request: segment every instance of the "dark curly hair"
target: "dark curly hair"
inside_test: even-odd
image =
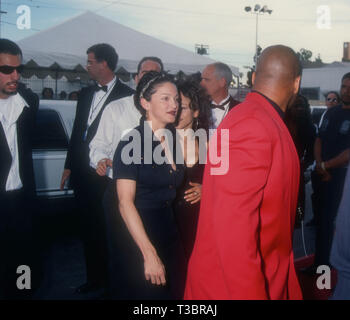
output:
[[[164,72],[149,71],[143,76],[137,86],[136,91],[134,95],[134,103],[136,107],[145,118],[146,114],[146,110],[142,106],[140,102],[142,97],[147,101],[151,101],[151,97],[156,91],[158,86],[163,83],[170,82],[176,86],[175,82],[174,77]]]
[[[190,107],[192,111],[199,111],[198,118],[198,125],[194,122],[195,127],[191,128],[195,130],[200,129],[205,129],[208,135],[209,127],[212,127],[213,122],[212,115],[210,107],[210,99],[205,91],[199,84],[194,77],[190,75],[185,77],[183,76],[178,79],[176,84],[180,93],[184,96],[190,99]],[[178,122],[180,117],[181,111],[181,107],[177,116],[176,125]]]
[[[339,102],[341,101],[339,93],[336,91],[329,91],[323,96],[326,98],[327,98],[329,94],[334,94],[337,98],[338,102]]]
[[[292,137],[298,153],[300,158],[304,158],[304,160],[308,165],[312,163],[313,159],[313,147],[316,133],[315,128],[312,122],[310,105],[306,97],[299,94],[292,105],[288,107],[285,113],[285,117],[284,121]]]

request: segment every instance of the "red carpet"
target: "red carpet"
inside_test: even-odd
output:
[[[310,255],[295,260],[295,266],[303,294],[304,300],[327,300],[331,296],[332,290],[336,283],[336,270],[332,269],[331,272],[331,289],[318,289],[316,284],[317,282],[317,278],[321,276],[321,274],[311,275],[302,272],[301,270],[312,265],[314,260],[314,255]]]

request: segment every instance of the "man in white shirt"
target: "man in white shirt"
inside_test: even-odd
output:
[[[100,176],[107,176],[112,179],[113,178],[112,167],[112,160],[118,144],[122,136],[129,130],[139,125],[141,115],[134,105],[133,95],[120,99],[110,103],[103,112],[97,132],[90,144],[90,166],[95,169]],[[151,71],[163,71],[163,63],[158,57],[145,57],[139,62],[137,73],[135,80],[136,85],[145,73]]]
[[[108,183],[108,178],[99,176],[89,165],[89,144],[95,135],[104,109],[110,102],[132,94],[133,90],[117,79],[114,72],[118,61],[118,56],[114,48],[108,44],[95,44],[87,50],[87,70],[91,79],[96,81],[96,85],[91,86],[82,89],[79,95],[74,123],[61,182],[61,190],[70,176],[74,192],[79,208],[79,220],[81,228],[81,237],[83,242],[85,257],[87,282],[75,289],[77,293],[99,292],[105,288],[106,282],[106,270],[107,266],[106,255],[105,228],[103,214],[102,198]]]
[[[22,299],[29,298],[36,285],[28,282],[25,288],[21,290],[17,286],[17,268],[23,265],[30,267],[32,281],[37,268],[35,261],[33,219],[34,210],[35,190],[32,155],[32,140],[34,124],[39,102],[37,95],[19,83],[20,74],[23,68],[22,63],[22,52],[18,45],[8,39],[0,39],[0,299]]]
[[[200,84],[205,89],[207,93],[210,97],[212,101],[212,111],[213,121],[214,125],[212,129],[216,129],[227,114],[233,107],[240,103],[240,102],[233,99],[230,95],[228,89],[232,80],[232,72],[228,65],[218,62],[206,66],[202,73],[202,79]]]

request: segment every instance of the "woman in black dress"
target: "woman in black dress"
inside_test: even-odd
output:
[[[305,181],[304,174],[306,170],[314,161],[314,156],[313,152],[316,135],[316,129],[312,122],[310,106],[308,100],[303,96],[299,94],[292,105],[287,110],[285,114],[285,122],[295,145],[300,161],[300,177],[298,201],[298,205],[297,209],[295,227],[301,227],[301,222],[304,218],[305,206]]]
[[[176,129],[181,139],[185,163],[185,178],[177,192],[177,196],[174,205],[175,216],[185,251],[187,262],[191,254],[195,239],[200,204],[202,180],[206,159],[207,143],[209,135],[208,131],[212,121],[209,97],[207,95],[204,90],[194,78],[191,77],[178,80],[177,83],[181,98],[181,109],[178,116]]]
[[[113,287],[117,289],[112,296],[118,299],[181,299],[183,294],[183,276],[181,276],[182,261],[184,254],[179,237],[172,209],[172,203],[175,198],[177,187],[183,182],[184,166],[176,163],[175,142],[167,144],[170,139],[174,139],[176,135],[175,129],[171,124],[175,122],[179,104],[179,96],[177,88],[171,77],[165,74],[154,72],[149,72],[143,76],[137,87],[134,98],[136,106],[143,115],[139,126],[126,135],[119,144],[113,160],[120,214],[116,234],[118,238],[117,247],[118,261],[114,271],[115,275]],[[168,140],[161,133],[162,129],[167,134]]]

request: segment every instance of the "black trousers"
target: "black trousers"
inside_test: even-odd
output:
[[[40,272],[38,262],[37,241],[34,229],[33,215],[34,214],[34,199],[27,198],[22,190],[6,192],[0,196],[0,299],[30,299],[38,285],[37,280]],[[17,281],[23,284],[24,279],[20,277],[25,274],[29,275],[29,277],[30,289],[18,286]],[[23,271],[17,269],[23,265],[29,272],[24,273]]]
[[[339,205],[341,200],[347,169],[343,167],[338,169],[334,169],[330,171],[332,178],[329,182],[320,182],[320,208],[319,225],[317,226],[316,237],[315,260],[315,265],[330,265],[329,260],[335,228],[335,222]]]
[[[311,180],[313,192],[311,196],[313,213],[313,218],[317,226],[319,224],[320,214],[321,216],[322,200],[322,183],[321,178],[317,173],[316,171],[312,171],[311,176]]]
[[[77,181],[73,184],[76,199],[78,203],[79,213],[79,217],[80,233],[84,248],[86,271],[87,281],[101,287],[105,287],[106,283],[107,263],[107,249],[105,224],[103,207],[102,202],[103,197],[109,178],[98,176],[92,168],[91,170],[82,176],[73,178]]]
[[[116,283],[115,278],[116,267],[119,263],[118,254],[118,250],[116,244],[118,240],[116,232],[118,224],[122,223],[121,219],[119,216],[118,203],[115,180],[111,180],[108,184],[104,196],[103,200],[104,212],[104,216],[106,227],[106,233],[108,256],[107,283],[106,290],[108,298],[113,299],[118,291],[118,289],[114,284]]]

